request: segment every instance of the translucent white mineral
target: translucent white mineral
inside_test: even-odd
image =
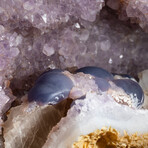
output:
[[[23,103],[22,105],[15,107],[10,110],[10,114],[8,116],[8,120],[5,122],[4,127],[4,131],[3,133],[5,141],[5,148],[21,148],[25,147],[30,148],[36,148],[43,147],[41,146],[45,143],[46,139],[47,136],[52,127],[60,120],[61,116],[59,112],[52,106],[41,106],[43,107],[35,106],[29,107],[27,103]]]
[[[144,96],[145,98],[143,107],[148,109],[148,70],[145,70],[141,72],[140,71],[139,76],[138,74],[140,81],[139,79],[139,83],[142,88],[144,92]]]
[[[88,134],[97,129],[100,129],[105,126],[114,128],[118,130],[121,134],[122,135],[125,129],[129,135],[133,133],[138,132],[139,134],[148,132],[148,110],[136,110],[131,108],[127,106],[121,105],[112,100],[112,97],[109,96],[105,94],[99,95],[95,93],[87,93],[86,98],[83,100],[76,100],[75,104],[68,112],[66,117],[61,119],[61,121],[54,127],[50,133],[49,132],[48,138],[43,148],[53,148],[57,147],[64,148],[68,148],[72,147],[73,142],[76,141],[79,136]]]

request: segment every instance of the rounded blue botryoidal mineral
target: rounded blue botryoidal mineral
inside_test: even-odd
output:
[[[95,80],[94,78],[96,85],[99,87],[97,88],[103,92],[107,91],[110,87],[110,86],[109,82],[105,79],[100,78],[96,77],[95,76]]]
[[[128,79],[118,79],[111,81],[117,86],[123,89],[126,94],[130,96],[131,96],[132,102],[135,102],[136,103],[136,107],[141,107],[144,101],[144,94],[142,89],[138,83],[132,80]]]
[[[36,80],[35,84],[40,83],[42,81],[47,81],[47,77],[50,76],[50,73],[53,73],[51,74],[56,73],[61,73],[63,71],[60,69],[51,69],[47,71],[46,71],[40,75],[38,79]]]
[[[60,71],[52,71],[46,72],[39,77],[36,82],[34,86],[29,92],[28,97],[28,99],[31,103],[31,101],[35,101],[39,103],[48,104],[56,104],[58,103],[64,99],[68,98],[71,88],[72,90],[73,85],[72,81],[65,75],[59,70]]]
[[[86,66],[88,67],[84,67],[77,70],[76,73],[81,72],[86,73],[84,74],[89,74],[96,77],[101,78],[108,80],[113,80],[113,75],[107,71],[101,68],[92,66]]]

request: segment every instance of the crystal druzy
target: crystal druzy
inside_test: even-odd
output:
[[[1,126],[6,119],[6,112],[11,106],[15,106],[21,103],[20,98],[27,94],[30,88],[32,88],[35,81],[39,75],[49,69],[53,69],[58,68],[63,70],[67,69],[71,72],[77,68],[88,66],[95,66],[103,68],[113,73],[122,74],[127,74],[137,79],[139,72],[148,69],[148,54],[147,50],[148,44],[148,4],[147,0],[1,0],[0,3],[0,118]],[[145,71],[139,74],[140,84],[144,91],[145,98],[147,98],[147,93],[148,89],[146,83],[147,72]],[[2,131],[0,127],[0,147],[3,146]],[[146,100],[144,106],[146,109],[148,106],[147,99]]]

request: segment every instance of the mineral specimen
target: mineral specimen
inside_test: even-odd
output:
[[[139,79],[140,79],[139,83],[142,88],[144,92],[144,95],[145,99],[143,107],[146,108],[148,108],[148,70],[145,70],[140,73],[139,74]]]
[[[112,82],[109,88],[105,91],[99,88],[93,75],[87,74],[80,72],[72,74],[67,71],[53,70],[44,73],[39,77],[34,86],[29,93],[29,100],[25,97],[21,105],[11,109],[7,120],[4,125],[4,129],[5,147],[7,148],[11,146],[13,148],[18,147],[35,147],[37,143],[38,147],[61,147],[59,148],[71,147],[74,141],[82,134],[87,134],[92,131],[103,126],[111,126],[115,128],[122,133],[123,129],[132,134],[137,131],[141,134],[148,132],[147,125],[146,123],[141,127],[143,120],[147,119],[147,110],[138,110],[139,106],[141,106],[143,102],[143,96],[140,96],[142,92],[139,85],[134,81],[127,79],[110,80],[107,82]],[[65,93],[65,88],[68,90],[67,97],[60,98],[62,93]],[[65,85],[68,87],[59,87],[64,86],[65,82],[60,80],[65,80],[66,83],[72,82],[73,86]],[[120,92],[120,86],[125,92],[119,97]],[[92,67],[98,69],[101,74],[105,70],[94,67]],[[137,119],[137,126],[136,124],[132,130],[133,124]],[[68,97],[75,102],[68,101]],[[31,134],[35,137],[31,141]],[[137,95],[137,97],[133,97],[133,93]],[[36,85],[40,89],[38,90],[36,89]],[[113,81],[116,86],[112,85]],[[114,94],[111,90],[115,90]],[[136,93],[134,88],[138,91]],[[85,122],[90,119],[86,124]],[[44,132],[45,128],[46,130],[45,134]],[[46,140],[48,134],[48,138],[46,142]],[[32,98],[30,99],[30,94]],[[24,118],[26,120],[23,122]],[[52,129],[53,125],[55,127]],[[83,128],[80,126],[83,125]]]
[[[104,8],[101,12],[100,19],[97,15],[97,21],[93,22],[94,23],[84,20],[72,20],[62,26],[55,29],[51,29],[44,31],[36,28],[29,22],[24,20],[23,22],[19,20],[19,23],[8,21],[8,23],[3,23],[1,26],[1,36],[0,40],[1,52],[0,64],[1,70],[1,84],[6,79],[12,80],[11,86],[13,90],[27,90],[31,87],[31,82],[26,80],[32,77],[28,77],[34,75],[36,76],[30,81],[34,81],[37,76],[42,72],[49,68],[60,68],[64,69],[68,67],[76,66],[79,68],[83,66],[99,66],[104,68],[110,71],[120,73],[126,73],[134,75],[139,72],[147,68],[147,60],[141,60],[148,57],[147,50],[147,44],[148,35],[145,33],[137,26],[122,22],[115,18],[114,15]],[[8,24],[12,24],[9,27]],[[37,5],[33,5],[34,7]]]
[[[21,103],[21,97],[28,93],[28,91],[33,85],[38,76],[43,72],[49,69],[59,68],[63,70],[66,69],[80,68],[86,66],[99,66],[113,73],[128,74],[137,79],[137,73],[138,73],[148,68],[148,56],[147,48],[148,46],[148,34],[146,33],[148,29],[148,24],[147,11],[148,5],[147,0],[75,0],[24,0],[1,0],[0,3],[0,124],[2,125],[5,120],[6,111],[7,111],[13,102],[12,107]],[[81,83],[80,89],[83,89],[85,94],[89,89],[89,85],[94,86],[91,80],[84,88],[84,83]],[[88,78],[76,75],[79,77],[75,77],[77,88],[80,81],[84,82]],[[144,90],[145,96],[147,96],[147,92],[145,88],[145,83],[140,79],[140,84]],[[99,84],[98,87],[102,86],[106,82],[98,80]],[[73,89],[73,95],[82,96]],[[144,103],[144,107],[147,108],[147,98]],[[107,85],[101,89],[105,91],[109,89],[104,89]],[[0,130],[0,137],[2,137],[2,130]],[[0,146],[3,145],[0,138]],[[145,77],[145,73],[141,74]]]
[[[87,66],[89,67],[84,67],[77,70],[76,72],[79,73],[77,72],[82,72],[86,74],[91,74],[91,75],[96,77],[101,78],[108,80],[112,80],[113,79],[113,75],[107,71],[101,68],[97,67]]]
[[[18,28],[23,29],[20,27],[28,27],[32,26],[39,29],[43,31],[49,28],[54,28],[58,27],[58,26],[63,23],[67,23],[73,16],[75,19],[82,19],[87,20],[92,22],[95,21],[97,12],[100,12],[104,4],[104,0],[92,0],[94,1],[86,0],[82,0],[84,1],[78,0],[75,1],[71,0],[68,1],[64,0],[49,0],[51,1],[45,0],[38,1],[28,0],[29,1],[23,0],[15,0],[13,1],[1,1],[0,6],[0,19],[2,23],[8,22],[7,26],[12,27],[14,28],[12,29]],[[25,22],[26,26],[23,26]]]
[[[118,130],[123,137],[124,133],[125,129],[129,135],[133,134],[137,132],[138,132],[139,135],[146,134],[148,133],[148,127],[147,129],[148,123],[144,121],[146,120],[144,119],[148,119],[148,110],[135,110],[124,105],[121,105],[114,101],[109,96],[104,93],[101,95],[99,95],[95,93],[90,93],[88,92],[85,99],[81,100],[76,100],[76,104],[69,110],[66,117],[61,119],[59,123],[54,127],[50,133],[49,132],[48,138],[43,148],[49,148],[47,147],[53,148],[57,147],[64,148],[72,147],[72,144],[77,140],[80,135],[85,135],[90,133],[105,126],[110,127],[110,126]],[[145,140],[147,146],[148,144],[146,140],[147,140],[147,134],[146,137],[142,139]],[[108,135],[107,138],[111,138]],[[87,146],[86,144],[86,148],[88,148]]]
[[[10,110],[10,116],[9,114],[8,119],[5,123],[4,126],[5,131],[4,129],[5,148],[20,148],[24,147],[29,148],[38,148],[42,146],[45,143],[46,139],[47,136],[52,127],[61,119],[61,115],[60,114],[54,107],[50,106],[43,106],[41,107],[35,106],[31,108],[31,111],[28,110],[28,107],[26,103],[25,103]]]
[[[107,1],[107,5],[112,9],[118,11],[119,17],[119,19],[124,20],[128,20],[129,18],[131,22],[134,23],[138,23],[140,27],[144,29],[146,31],[148,31],[148,17],[147,15],[148,11],[147,7],[148,9],[148,4],[147,0],[105,0]]]
[[[133,103],[137,105],[134,106],[137,106],[138,107],[142,105],[144,101],[144,94],[142,89],[138,84],[138,83],[132,80],[128,79],[120,79],[116,80],[113,80],[114,84],[119,87],[123,89],[125,93],[131,97],[132,102],[135,102]]]
[[[42,103],[53,104],[51,105],[56,104],[62,100],[68,98],[70,92],[73,86],[73,84],[71,80],[59,70],[52,70],[50,71],[45,73],[40,76],[36,82],[34,87],[30,90],[28,95],[28,99],[30,102],[34,101]]]

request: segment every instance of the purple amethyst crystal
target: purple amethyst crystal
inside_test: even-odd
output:
[[[112,9],[117,11],[118,9],[119,15],[119,19],[123,20],[127,20],[130,19],[131,23],[135,23],[140,24],[138,25],[146,31],[148,31],[148,17],[147,15],[148,11],[147,7],[148,9],[148,1],[146,0],[122,0],[124,1],[118,0],[106,0],[107,2],[106,4]]]

